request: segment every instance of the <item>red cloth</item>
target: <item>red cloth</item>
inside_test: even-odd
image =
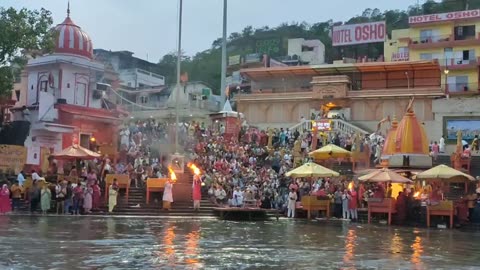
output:
[[[0,213],[6,213],[11,211],[10,193],[8,189],[2,189],[0,192]]]
[[[197,177],[195,177],[193,184],[193,188],[192,199],[195,200],[201,200],[201,180]]]
[[[359,191],[359,202],[363,202],[364,199],[365,189],[363,184],[360,184]]]
[[[358,196],[356,191],[354,190],[352,191],[351,192],[351,199],[349,201],[349,209],[357,209],[358,207]]]
[[[96,183],[94,186],[93,184],[93,188],[92,205],[92,209],[98,209],[100,206],[101,196],[101,192],[100,188]]]

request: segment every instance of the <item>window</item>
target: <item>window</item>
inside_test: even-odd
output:
[[[80,146],[88,149],[90,148],[90,137],[92,137],[88,134],[80,134]]]
[[[420,55],[420,59],[423,60],[432,60],[433,56],[432,53],[421,53]]]
[[[467,75],[461,75],[459,76],[451,76],[447,77],[448,89],[451,92],[457,92],[464,91],[468,91],[469,88],[468,77]]]
[[[399,47],[398,49],[398,53],[409,53],[409,48],[407,47]]]
[[[468,25],[466,26],[458,26],[454,28],[455,41],[456,40],[460,40],[471,39],[475,38],[476,34],[476,32],[475,25]]]
[[[48,81],[44,80],[45,81],[41,81],[40,84],[40,91],[43,92],[47,92],[48,88]]]
[[[306,46],[302,46],[302,52],[310,51],[314,51],[314,47]]]
[[[463,60],[467,60],[466,61],[470,60],[474,60],[475,58],[475,50],[471,50],[473,49],[469,50],[463,50],[462,57],[463,55]]]
[[[86,105],[86,101],[87,85],[84,83],[76,83],[75,94],[75,104],[78,105],[84,106]]]
[[[143,105],[144,104],[148,103],[148,97],[146,96],[142,96],[140,97],[140,101]]]

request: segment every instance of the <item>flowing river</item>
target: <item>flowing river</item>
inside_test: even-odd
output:
[[[345,223],[329,224],[314,221],[296,220],[287,220],[260,222],[231,222],[212,219],[155,219],[112,217],[60,217],[0,216],[0,269],[480,269],[480,233],[454,230],[423,229]]]

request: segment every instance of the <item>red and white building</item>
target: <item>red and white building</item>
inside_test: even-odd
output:
[[[26,82],[20,91],[20,98],[12,112],[14,117],[13,121],[23,119],[22,106],[26,106],[30,112],[29,119],[31,123],[30,133],[25,142],[28,151],[27,160],[28,167],[38,167],[45,168],[46,159],[52,153],[72,145],[73,140],[78,140],[79,144],[88,148],[94,141],[105,154],[114,153],[117,146],[118,136],[118,128],[122,121],[122,114],[112,103],[107,101],[103,82],[105,74],[105,65],[93,59],[93,45],[90,36],[73,22],[68,13],[67,18],[55,28],[57,32],[54,53],[46,55],[29,60],[26,69]]]

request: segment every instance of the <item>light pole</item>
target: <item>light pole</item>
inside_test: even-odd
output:
[[[179,140],[178,136],[179,132],[179,102],[180,94],[181,86],[180,88],[181,64],[181,58],[182,54],[181,50],[182,30],[182,18],[183,0],[179,0],[179,11],[178,34],[178,40],[177,63],[177,74],[176,91],[175,112],[176,116],[175,137],[175,154],[179,154]]]
[[[221,87],[220,91],[221,95],[221,101],[220,108],[224,108],[223,107],[226,100],[226,92],[225,94],[226,86],[226,80],[227,58],[227,0],[224,0],[223,9],[223,29],[222,42],[221,73]]]
[[[407,70],[405,73],[405,75],[407,79],[407,89],[410,89],[410,80],[409,75]]]
[[[446,66],[444,70],[445,79],[444,84],[446,97],[449,98],[448,80],[448,77],[449,71]]]

